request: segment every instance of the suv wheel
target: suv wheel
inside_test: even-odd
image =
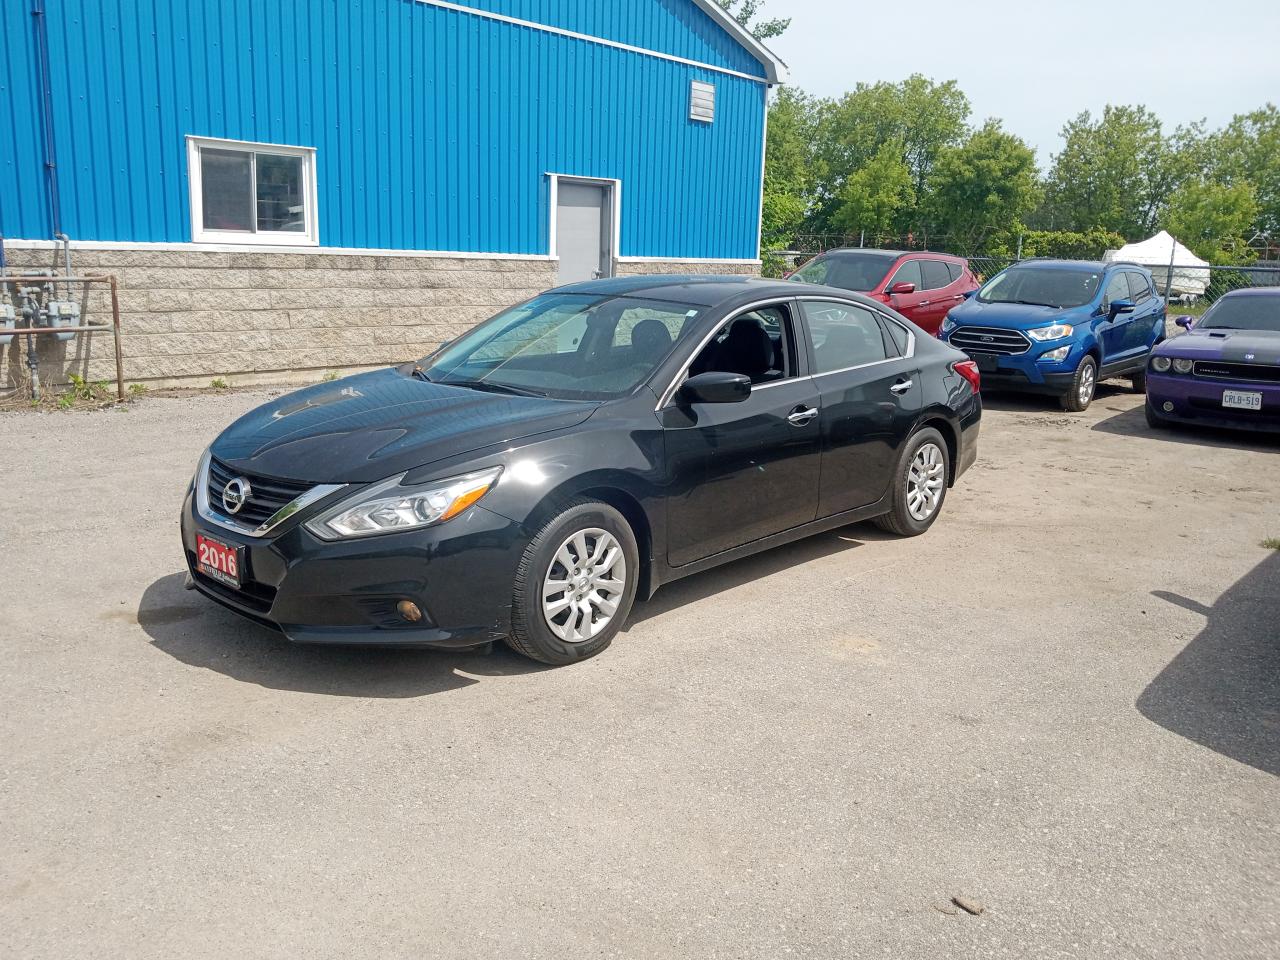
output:
[[[931,427],[915,432],[904,447],[895,470],[891,512],[874,519],[877,525],[888,532],[905,537],[917,536],[926,532],[938,518],[945,500],[950,472],[949,454],[946,443],[940,433]]]
[[[1061,408],[1070,412],[1082,412],[1088,409],[1096,393],[1097,381],[1097,364],[1091,356],[1085,356],[1079,364],[1073,377],[1070,389],[1060,399]]]
[[[1145,394],[1146,390],[1146,381],[1147,375],[1145,366],[1141,371],[1134,373],[1131,377],[1132,388],[1135,393]]]
[[[625,518],[614,508],[596,501],[575,501],[542,526],[530,542],[517,569],[512,606],[512,627],[506,643],[515,651],[545,664],[565,665],[590,658],[606,649],[624,624],[634,601],[640,570],[636,538]]]

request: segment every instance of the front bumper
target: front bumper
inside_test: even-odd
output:
[[[1148,369],[1147,384],[1147,400],[1158,417],[1173,422],[1273,433],[1280,433],[1280,384],[1237,382],[1199,378],[1192,375],[1160,374]],[[1262,393],[1262,409],[1257,411],[1242,410],[1222,407],[1224,390]],[[1172,405],[1172,410],[1164,410],[1165,403]]]
[[[528,536],[519,524],[477,506],[439,527],[344,542],[323,542],[306,531],[297,517],[267,538],[246,537],[200,518],[189,491],[181,514],[181,533],[186,562],[197,589],[208,598],[260,624],[278,630],[294,642],[328,644],[366,644],[457,649],[478,646],[508,635],[513,579]],[[196,571],[196,531],[243,550],[240,590],[226,586]],[[401,600],[413,601],[426,615],[419,623],[407,623],[395,609]]]
[[[1025,353],[1008,355],[1002,354],[987,354],[995,359],[996,369],[981,369],[982,387],[996,391],[1005,390],[1056,395],[1064,394],[1070,390],[1077,366],[1088,349],[1081,343],[1069,344],[1058,340],[1041,343],[1035,342]],[[1041,361],[1037,358],[1044,354],[1068,345],[1072,347],[1065,359],[1055,362]],[[978,351],[965,350],[966,354],[975,359]],[[957,327],[947,333],[946,343],[954,331],[964,327]]]

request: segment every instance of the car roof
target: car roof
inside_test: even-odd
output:
[[[968,261],[963,257],[937,251],[921,250],[909,251],[872,248],[846,248],[833,248],[822,253],[817,256],[826,256],[838,254],[858,254],[878,256],[888,259],[898,259],[908,256],[918,256],[949,260],[962,263]]]
[[[1090,269],[1098,272],[1102,272],[1112,267],[1122,266],[1135,267],[1139,265],[1116,262],[1107,263],[1096,261],[1071,260],[1048,258],[1033,258],[1028,260],[1019,261],[1012,264],[1010,269],[1035,266],[1039,268],[1062,269]]]
[[[1275,297],[1280,295],[1280,287],[1252,287],[1250,288],[1242,288],[1229,291],[1217,299],[1224,299],[1230,297],[1236,297],[1259,296],[1264,297],[1271,296]]]
[[[619,297],[628,296],[708,307],[730,305],[759,298],[793,297],[807,294],[863,301],[864,297],[840,288],[791,281],[741,276],[713,275],[656,275],[652,276],[620,277],[588,281],[557,288],[555,292]]]

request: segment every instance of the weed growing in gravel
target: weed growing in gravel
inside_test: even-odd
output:
[[[1264,549],[1268,549],[1280,551],[1280,538],[1269,538],[1262,541],[1261,545]]]
[[[335,371],[327,371],[323,376],[323,382],[330,382],[338,380],[339,374]]]
[[[211,381],[211,387],[219,390],[228,388],[229,386],[228,382],[222,378],[216,378]]]
[[[148,389],[146,385],[141,383],[132,383],[128,388],[130,395],[134,397],[139,398],[146,394]]]

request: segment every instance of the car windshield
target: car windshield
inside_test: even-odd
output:
[[[1231,329],[1280,332],[1280,292],[1275,295],[1226,297],[1214,304],[1197,325],[1197,329]]]
[[[1080,269],[1018,266],[1006,270],[987,283],[976,296],[980,302],[1029,304],[1061,308],[1081,306],[1092,301],[1098,290],[1101,279],[1100,272],[1087,269]]]
[[[790,280],[836,287],[861,292],[871,291],[880,285],[891,268],[897,261],[897,257],[889,254],[870,252],[856,252],[824,255],[814,259],[791,275]]]
[[[589,294],[549,293],[499,314],[422,361],[416,374],[427,380],[492,392],[566,399],[605,400],[626,395],[647,379],[693,326],[703,308],[681,303]]]

